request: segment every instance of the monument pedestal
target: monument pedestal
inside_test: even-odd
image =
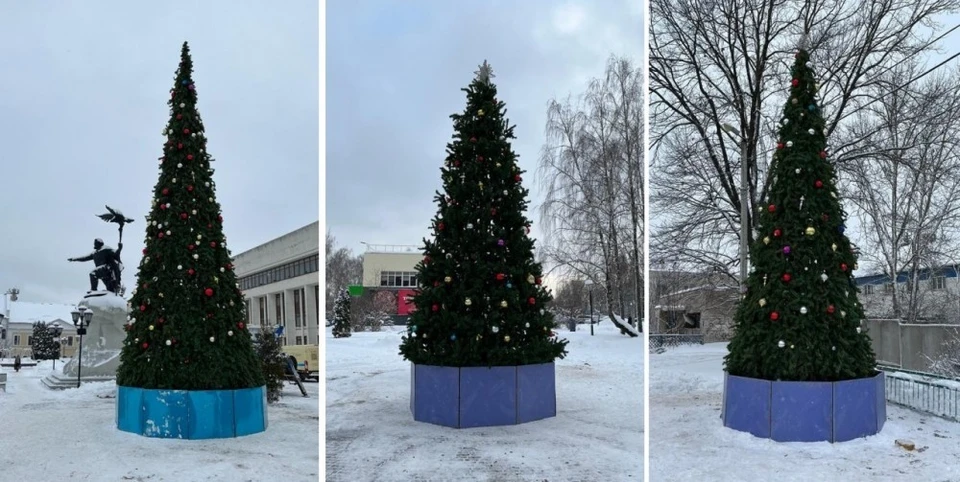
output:
[[[78,305],[93,311],[94,315],[83,341],[82,359],[75,357],[65,365],[61,373],[54,373],[43,379],[43,384],[52,389],[77,388],[77,373],[81,374],[81,382],[108,381],[115,380],[120,361],[120,352],[126,337],[124,326],[127,321],[128,303],[121,297],[109,291],[95,291],[87,294]]]

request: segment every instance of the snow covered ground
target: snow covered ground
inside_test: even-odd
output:
[[[398,355],[401,335],[399,326],[379,333],[355,333],[350,338],[334,339],[327,328],[326,355],[326,480],[334,482],[445,481],[532,481],[541,482],[594,481],[642,481],[643,447],[643,338],[627,338],[607,320],[595,326],[596,336],[591,337],[587,325],[579,325],[577,333],[558,328],[559,336],[569,339],[567,358],[557,361],[557,417],[516,426],[466,429],[456,429],[415,422],[409,410],[409,364]]]
[[[118,431],[115,426],[115,384],[111,382],[88,383],[77,389],[54,391],[42,387],[40,379],[52,371],[52,363],[44,360],[38,367],[22,368],[18,374],[11,368],[0,368],[7,376],[7,392],[0,391],[0,480],[73,481],[105,482],[122,481],[178,482],[221,481],[228,482],[316,481],[319,477],[319,421],[318,384],[306,384],[310,398],[303,398],[295,386],[287,386],[283,400],[269,408],[267,432],[239,438],[202,441],[153,439]]]
[[[723,427],[720,418],[722,382],[722,360],[726,352],[726,344],[717,343],[702,346],[673,348],[662,354],[650,354],[650,478],[654,481],[819,481],[926,481],[935,482],[960,481],[960,424],[888,404],[887,409],[888,419],[881,433],[873,437],[842,443],[777,443]],[[896,439],[907,439],[915,443],[917,450],[909,453],[895,444]]]

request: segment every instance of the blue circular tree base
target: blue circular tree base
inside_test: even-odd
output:
[[[722,412],[723,426],[780,442],[816,442],[820,441],[841,442],[877,434],[881,431],[886,419],[886,408],[884,374],[880,372],[869,378],[827,382],[773,381],[729,375],[725,373]]]
[[[265,387],[233,390],[210,390],[196,391],[147,389],[118,386],[116,409],[116,422],[119,430],[148,437],[190,439],[232,438],[262,432],[267,429],[267,404]]]
[[[556,416],[556,398],[555,367],[553,363],[500,367],[449,367],[411,364],[411,393],[410,408],[416,421],[431,423],[456,428],[462,428],[513,425]]]

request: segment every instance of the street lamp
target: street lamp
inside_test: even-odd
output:
[[[59,344],[60,354],[60,359],[64,358],[64,348],[65,346],[68,341],[68,337],[63,337],[63,336],[59,339],[60,345]]]
[[[79,389],[81,382],[82,354],[82,343],[83,337],[86,333],[86,328],[89,327],[93,317],[93,312],[84,306],[80,306],[71,312],[73,323],[77,329],[77,333],[79,337],[79,349],[77,371],[77,386]]]
[[[588,287],[589,296],[590,316],[590,326],[591,336],[594,336],[594,310],[592,289],[593,281],[588,278],[583,284]]]
[[[741,163],[740,184],[741,222],[740,245],[740,286],[741,296],[745,293],[746,289],[747,271],[747,259],[748,247],[747,243],[748,235],[748,168],[746,138],[740,132],[740,131],[729,124],[724,123],[721,127],[725,132],[734,134],[739,137],[740,159]]]
[[[59,322],[54,322],[49,330],[52,335],[55,342],[59,343],[59,339],[63,331],[63,329]],[[60,352],[59,346],[58,345],[56,352],[52,354],[53,358],[53,370],[56,371],[56,361]]]

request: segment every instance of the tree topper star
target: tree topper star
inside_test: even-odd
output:
[[[484,83],[489,85],[491,77],[492,78],[496,76],[492,73],[492,68],[485,59],[478,71],[474,71],[477,76],[477,79]]]

